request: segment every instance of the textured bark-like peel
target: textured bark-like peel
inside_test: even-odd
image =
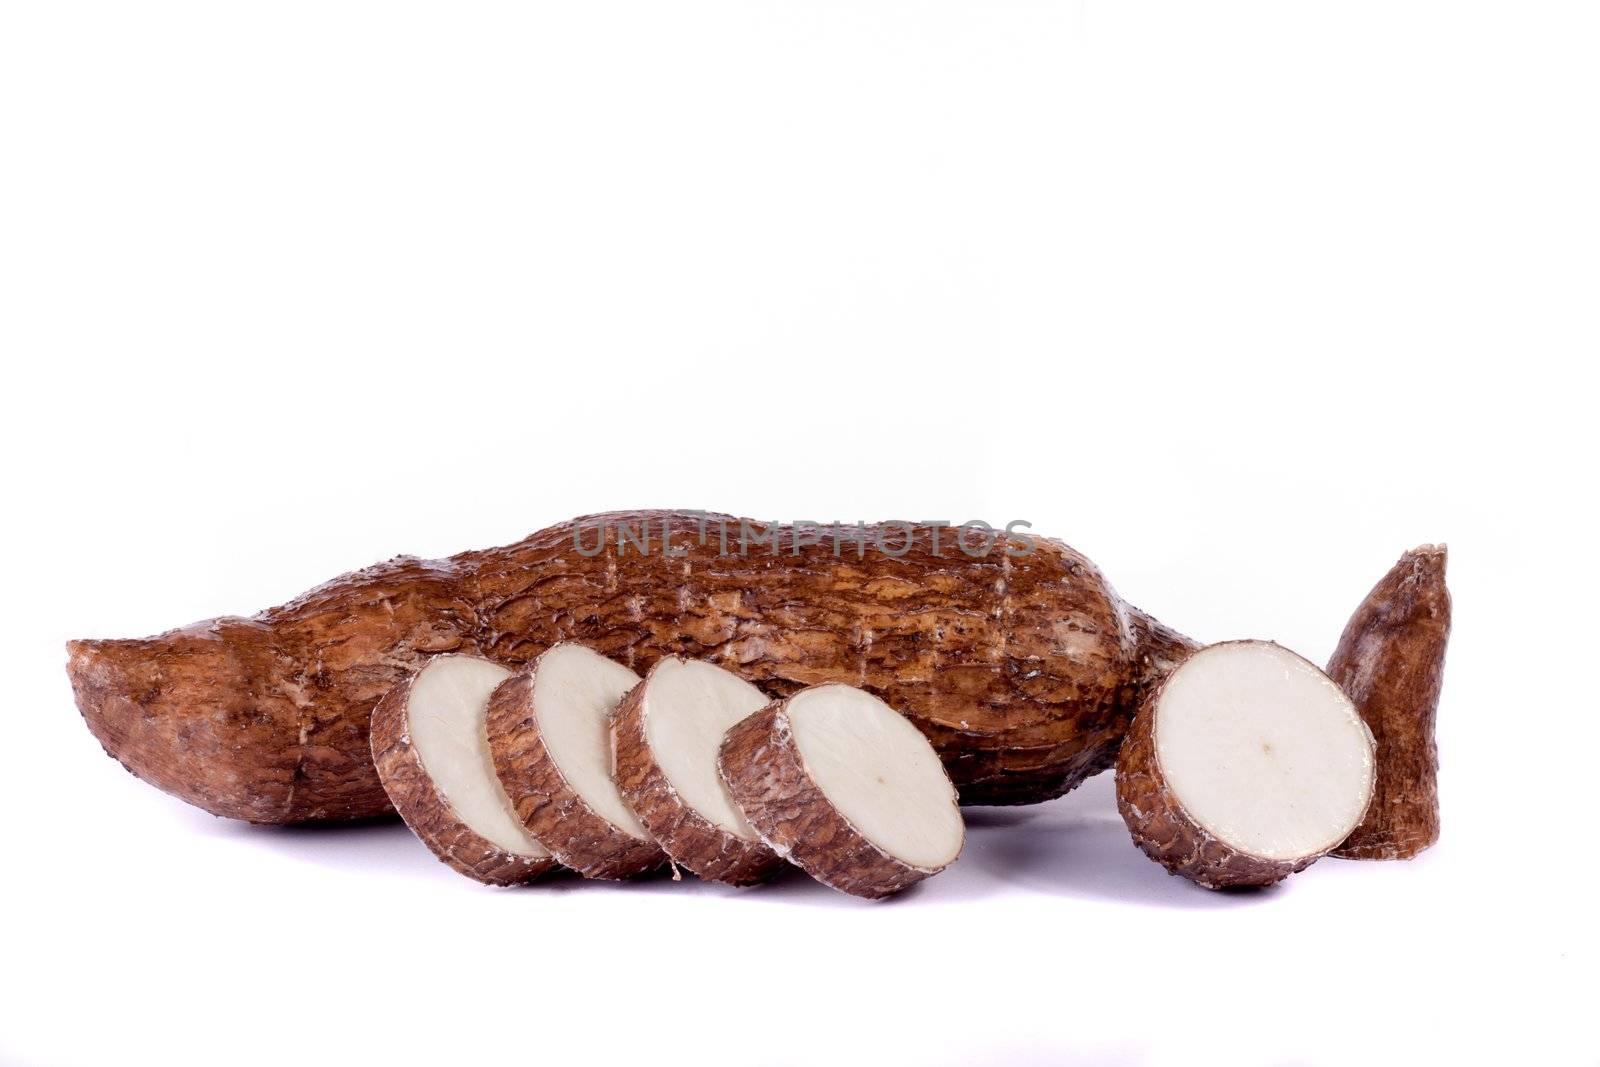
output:
[[[375,707],[371,727],[371,741],[374,764],[389,798],[408,826],[438,859],[470,878],[492,885],[509,886],[530,882],[554,868],[555,860],[551,856],[537,857],[517,854],[489,841],[470,828],[436,786],[411,739],[408,706],[416,675],[402,681]]]
[[[616,826],[594,810],[563,773],[544,742],[534,692],[540,657],[498,687],[490,698],[487,720],[488,739],[495,767],[514,808],[532,836],[547,847],[561,863],[587,878],[618,880],[642,875],[667,864],[667,854],[652,840],[640,840]]]
[[[1408,859],[1435,843],[1439,835],[1435,725],[1451,622],[1451,599],[1445,582],[1447,548],[1429,545],[1407,552],[1372,590],[1352,616],[1328,665],[1327,673],[1346,691],[1373,733],[1377,747],[1377,782],[1372,809],[1333,855],[1357,859]]]
[[[1222,839],[1186,808],[1163,763],[1157,736],[1163,697],[1177,675],[1175,671],[1153,688],[1135,716],[1117,759],[1115,787],[1119,811],[1139,848],[1170,871],[1211,889],[1269,885],[1305,868],[1333,849],[1370,804],[1372,784],[1372,745],[1370,735],[1361,740],[1364,770],[1361,791],[1345,819],[1325,844],[1297,855],[1277,857],[1254,853]],[[1349,703],[1335,693],[1352,728],[1362,729]],[[1262,642],[1225,642],[1206,651],[1238,646],[1268,645]],[[1214,773],[1243,773],[1231,763]],[[1311,664],[1300,661],[1306,671],[1321,673]],[[1277,654],[1294,655],[1270,644]]]
[[[745,719],[728,732],[719,753],[719,768],[731,794],[762,838],[776,852],[831,888],[870,899],[882,898],[901,891],[942,870],[948,863],[933,867],[916,866],[890,855],[855,828],[827,797],[812,776],[798,748],[787,712],[788,700],[779,700]]]
[[[461,592],[460,568],[452,561],[432,562],[404,558],[341,577],[252,618],[218,618],[143,640],[70,641],[68,669],[79,708],[94,736],[127,770],[159,788],[216,815],[269,824],[353,820],[393,812],[372,761],[369,738],[370,715],[381,698],[438,652],[478,652],[476,608]]]
[[[613,730],[617,782],[626,801],[673,862],[704,879],[739,886],[752,885],[773,877],[785,862],[759,838],[752,840],[734,834],[711,821],[683,800],[654,755],[646,732],[646,690],[662,664],[672,660],[661,660],[631,692],[617,709]]]
[[[802,528],[749,525],[774,537],[737,555],[741,519],[727,518],[731,554],[724,556],[715,516],[702,542],[699,513],[644,512],[592,516],[557,525],[510,546],[430,561],[402,557],[334,580],[252,618],[220,618],[140,641],[72,641],[68,667],[79,708],[105,750],[141,778],[209,812],[268,824],[353,819],[392,811],[372,764],[367,729],[376,702],[435,652],[474,653],[515,669],[559,641],[580,641],[638,671],[673,653],[714,662],[780,696],[826,681],[861,686],[902,710],[935,745],[966,803],[1025,803],[1051,799],[1110,766],[1140,691],[1192,643],[1124,605],[1089,561],[1062,543],[1038,538],[1027,556],[1021,539],[1001,536],[981,559],[963,553],[947,527],[866,527],[861,536],[901,553],[839,551]],[[658,530],[671,521],[675,556],[619,547],[618,525]],[[581,554],[599,543],[600,530],[612,532],[603,553]]]

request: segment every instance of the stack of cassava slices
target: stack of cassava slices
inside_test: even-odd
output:
[[[431,659],[379,703],[370,730],[374,760],[389,797],[406,822],[440,859],[467,876],[495,885],[524,884],[562,865],[587,878],[620,879],[642,876],[671,864],[713,881],[746,886],[767,880],[788,860],[831,887],[871,899],[895,893],[947,867],[959,853],[965,836],[954,788],[929,742],[909,721],[872,695],[846,685],[823,684],[771,703],[757,688],[715,665],[676,657],[661,660],[643,677],[577,643],[554,645],[516,674],[476,656],[446,654]]]
[[[399,812],[434,853],[457,870],[489,884],[523,884],[561,865],[589,878],[629,878],[670,866],[734,886],[761,882],[789,861],[836,889],[874,898],[901,890],[953,862],[964,841],[958,806],[1045,802],[1115,766],[1117,803],[1137,845],[1169,870],[1210,888],[1270,884],[1328,854],[1364,859],[1409,858],[1438,838],[1433,729],[1451,616],[1442,546],[1407,552],[1353,615],[1325,672],[1271,642],[1243,641],[1201,646],[1122,601],[1088,560],[1058,541],[991,532],[977,543],[945,526],[893,522],[828,541],[816,527],[772,525],[701,513],[636,512],[591,516],[541,531],[513,545],[431,561],[404,557],[338,578],[252,618],[217,618],[144,640],[71,641],[68,670],[82,714],[106,750],[139,777],[214,814],[274,825],[351,820]]]

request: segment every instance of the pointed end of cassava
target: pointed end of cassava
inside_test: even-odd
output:
[[[90,730],[107,753],[140,779],[211,814],[265,824],[293,822],[298,756],[298,728],[259,708],[227,619],[214,621],[144,639],[76,640],[67,643],[67,670],[78,708]]]
[[[1380,616],[1393,625],[1413,616],[1435,614],[1441,610],[1448,611],[1449,595],[1445,580],[1448,561],[1447,545],[1442,544],[1426,544],[1406,551],[1374,587],[1352,617],[1346,633],[1373,617]]]
[[[1369,814],[1334,854],[1351,859],[1408,859],[1431,846],[1439,837],[1435,724],[1453,607],[1446,582],[1448,555],[1445,544],[1427,544],[1406,552],[1364,599],[1351,618],[1328,665],[1328,674],[1346,691],[1373,733],[1377,746],[1377,788]]]
[[[119,760],[134,774],[145,777],[123,757],[141,717],[141,696],[150,692],[155,682],[155,657],[149,641],[80,639],[67,642],[68,663],[66,667],[76,704],[91,732],[110,756]]]
[[[1448,546],[1441,543],[1420,545],[1404,553],[1391,572],[1400,582],[1414,584],[1421,593],[1448,596],[1444,585],[1448,561]]]
[[[124,665],[138,663],[137,648],[149,642],[125,640],[75,639],[66,641],[67,673],[75,686],[93,684],[95,680],[120,671]]]
[[[82,639],[67,641],[66,648],[68,656],[66,668],[76,705],[91,733],[105,752],[138,777],[145,777],[122,757],[136,719],[136,706],[121,695],[133,690],[119,662],[121,658],[111,647],[118,642]]]
[[[1402,559],[1414,557],[1431,561],[1437,564],[1438,569],[1441,574],[1447,561],[1448,546],[1444,543],[1419,545],[1405,554]]]

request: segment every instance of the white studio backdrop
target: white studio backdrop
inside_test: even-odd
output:
[[[1584,678],[1595,597],[1593,360],[1599,354],[1600,12],[1585,4],[770,3],[424,4],[0,3],[0,295],[10,691],[0,983],[0,1063],[646,1062],[1027,1064],[1594,1063],[1597,966],[1588,772],[1598,710]],[[1046,806],[969,811],[969,851],[956,866],[898,901],[866,906],[795,876],[747,893],[690,882],[487,891],[437,864],[401,825],[271,831],[216,820],[144,786],[103,756],[74,709],[63,669],[66,638],[144,635],[211,615],[252,612],[376,559],[495,545],[585,511],[661,506],[717,509],[769,519],[1021,519],[1089,554],[1128,599],[1200,640],[1267,636],[1322,662],[1358,600],[1406,547],[1447,540],[1456,619],[1440,716],[1443,841],[1411,864],[1321,863],[1265,894],[1212,895],[1168,876],[1132,847],[1105,777]]]

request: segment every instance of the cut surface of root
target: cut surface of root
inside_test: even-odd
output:
[[[581,645],[565,643],[551,647],[521,672],[502,683],[490,698],[487,731],[494,767],[518,815],[530,834],[547,846],[560,862],[591,878],[627,878],[659,866],[667,859],[648,831],[624,801],[615,780],[611,739],[611,716],[625,695],[641,681],[633,672]]]
[[[1371,802],[1375,775],[1373,738],[1348,698],[1322,671],[1295,654],[1270,642],[1238,641],[1209,646],[1188,658],[1157,687],[1136,716],[1118,763],[1117,791],[1120,811],[1141,848],[1163,865],[1208,887],[1268,884],[1304,867],[1339,844],[1358,824]]]
[[[735,801],[768,845],[829,886],[863,897],[882,897],[898,891],[948,866],[959,855],[965,835],[953,785],[929,742],[911,723],[873,695],[838,683],[810,688],[750,716],[728,731],[720,752],[719,769]]]
[[[903,862],[926,869],[941,869],[955,859],[963,843],[964,825],[954,801],[953,789],[933,749],[914,726],[878,699],[858,689],[835,685],[816,688],[790,701],[787,711],[796,747],[819,790],[862,835],[886,853]]]
[[[742,885],[763,881],[782,867],[782,860],[763,842],[734,803],[717,770],[717,752],[727,730],[769,702],[759,689],[725,670],[705,662],[670,657],[657,663],[624,700],[612,725],[617,781],[625,800],[673,861],[703,878]]]
[[[417,674],[399,684],[375,709],[372,730],[374,760],[391,801],[410,827],[440,859],[468,876],[492,884],[514,884],[534,879],[555,865],[551,854],[525,830],[493,770],[485,732],[485,717],[490,695],[511,673],[503,667],[473,656],[446,655],[428,660]]]
[[[532,690],[532,700],[544,745],[564,778],[594,812],[638,840],[649,840],[649,833],[623,801],[612,774],[609,727],[611,713],[639,680],[632,671],[581,646],[559,645],[541,659]]]

